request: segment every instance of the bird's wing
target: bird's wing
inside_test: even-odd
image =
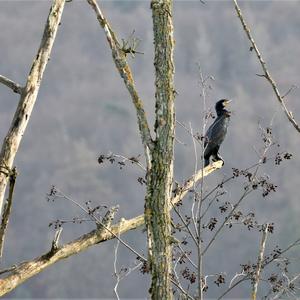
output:
[[[204,147],[209,143],[213,141],[219,134],[219,126],[221,125],[220,123],[222,122],[222,118],[220,118],[218,117],[208,129],[205,135],[205,140]]]

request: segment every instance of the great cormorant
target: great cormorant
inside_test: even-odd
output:
[[[222,158],[218,153],[220,146],[224,139],[227,132],[227,128],[229,123],[230,117],[230,111],[226,110],[225,107],[232,100],[222,99],[217,102],[215,106],[216,114],[217,112],[217,117],[211,126],[210,126],[205,135],[204,148],[204,168],[209,164],[209,160],[212,155],[212,161],[222,160],[224,162]]]

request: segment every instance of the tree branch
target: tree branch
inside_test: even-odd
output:
[[[139,227],[145,223],[144,218],[144,214],[128,220],[123,219],[118,223],[112,226],[107,223],[109,227],[109,231],[100,226],[96,229],[56,249],[56,251],[51,251],[31,260],[23,262],[18,265],[12,267],[5,270],[5,272],[12,272],[10,274],[0,280],[0,296],[3,296],[27,280],[36,275],[55,263],[70,256],[86,250],[91,246],[113,239],[117,236]],[[194,180],[199,181],[202,177],[202,170],[199,170],[197,174],[188,179],[177,191],[172,200],[172,203],[175,204],[182,200],[184,197],[193,186]],[[218,161],[206,167],[203,171],[203,176],[207,176],[214,171],[222,167],[222,161]],[[5,273],[0,271],[1,274]]]
[[[292,124],[297,131],[300,132],[300,128],[293,116],[291,111],[288,110],[283,100],[285,96],[281,96],[281,95],[278,88],[276,83],[272,77],[271,77],[270,73],[267,68],[266,63],[263,59],[259,50],[252,36],[249,28],[245,21],[240,8],[238,5],[237,0],[233,0],[235,9],[240,20],[244,30],[254,50],[259,61],[264,72],[264,74],[258,76],[262,76],[266,78],[271,85],[274,92],[282,108],[288,119]]]
[[[138,122],[139,130],[142,138],[142,142],[145,147],[145,151],[146,161],[149,154],[146,148],[147,147],[151,150],[153,147],[153,143],[148,123],[144,109],[143,104],[137,92],[134,82],[131,70],[127,62],[126,58],[126,54],[120,45],[116,37],[116,36],[107,20],[105,18],[100,8],[95,0],[87,0],[96,14],[98,20],[100,25],[104,30],[108,43],[112,51],[112,57],[121,77],[123,78],[126,87],[131,97],[136,110]]]
[[[0,75],[0,83],[1,83],[13,90],[13,92],[20,94],[21,94],[23,89],[20,85],[9,79],[4,76]]]
[[[16,153],[18,150],[20,143],[25,131],[34,105],[36,100],[44,71],[50,56],[50,55],[65,3],[65,0],[54,0],[46,23],[40,46],[35,59],[34,59],[27,81],[26,85],[22,91],[18,106],[9,130],[4,140],[0,155],[0,215],[2,211],[3,200],[10,172]],[[2,169],[4,169],[8,172],[3,172]]]
[[[61,247],[58,246],[58,240],[60,236],[62,229],[61,228],[56,232],[50,251],[35,259],[31,261],[24,262],[12,269],[12,274],[3,279],[0,279],[0,296],[5,294],[12,290],[20,284],[31,277],[41,272],[47,267],[60,260],[66,258],[83,250],[94,244],[98,243],[102,240],[106,240],[106,232],[116,238],[116,234],[110,230],[108,230],[111,222],[114,217],[115,212],[117,211],[115,207],[112,207],[106,214],[103,219],[103,223],[94,230],[89,233],[84,235],[77,239]]]
[[[258,259],[257,264],[256,273],[254,278],[253,289],[251,297],[252,300],[256,300],[257,294],[258,285],[260,277],[260,274],[262,269],[262,265],[264,253],[265,251],[266,241],[268,233],[269,224],[265,224],[263,228],[261,241],[260,244]]]
[[[294,247],[300,245],[300,238],[299,238],[293,242],[286,247],[285,249],[280,251],[280,254],[276,255],[273,255],[271,259],[265,259],[263,262],[262,260],[261,269],[263,269],[274,261],[283,256],[283,254],[284,254]],[[246,273],[244,277],[237,281],[233,284],[229,286],[229,288],[222,293],[221,296],[220,296],[216,299],[219,300],[221,299],[242,282],[250,280],[252,277],[251,273],[249,274]]]
[[[9,192],[8,197],[5,204],[4,205],[3,213],[1,221],[0,230],[0,258],[2,258],[5,235],[9,219],[9,217],[11,212],[13,197],[15,185],[17,174],[16,168],[13,168],[11,173],[9,176]]]

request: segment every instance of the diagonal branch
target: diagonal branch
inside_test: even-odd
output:
[[[15,166],[12,170],[11,174],[9,176],[9,190],[8,197],[4,205],[3,213],[0,226],[0,259],[2,258],[3,252],[4,241],[7,227],[8,226],[9,218],[11,213],[13,198],[17,174],[17,172]]]
[[[20,85],[9,79],[4,76],[0,75],[0,83],[1,83],[13,90],[13,92],[20,94],[22,93],[22,89],[23,89]]]
[[[136,110],[138,122],[139,129],[142,139],[143,145],[151,150],[153,148],[153,144],[150,131],[143,104],[137,92],[134,82],[131,70],[126,59],[126,54],[120,45],[116,37],[116,36],[107,20],[105,18],[100,8],[95,0],[87,0],[90,5],[95,12],[100,25],[104,30],[108,43],[112,51],[112,57],[118,70],[120,75],[123,79],[126,87],[131,97]],[[149,154],[145,148],[145,150],[146,160]]]
[[[233,215],[237,208],[243,200],[251,191],[245,190],[239,200],[235,203],[233,207],[227,216],[219,227],[214,234],[211,239],[208,243],[204,249],[201,254],[203,256],[207,251],[213,243],[224,227],[232,215]]]
[[[66,244],[60,247],[54,252],[48,252],[34,259],[23,262],[4,271],[11,272],[10,274],[0,280],[0,296],[3,296],[27,280],[36,275],[55,263],[70,256],[81,252],[96,244],[101,243],[114,238],[129,231],[144,225],[144,214],[128,220],[123,219],[118,223],[109,227],[108,231],[106,228],[100,227],[88,233],[83,235],[77,239]],[[198,181],[202,179],[202,175],[207,176],[214,171],[222,167],[222,161],[218,161],[206,167],[203,171],[199,170],[196,174],[187,180],[177,191],[172,199],[172,203],[175,204],[182,200],[192,187],[193,187],[194,181]]]
[[[10,172],[16,153],[18,150],[20,143],[25,131],[33,108],[37,97],[43,74],[51,53],[52,48],[60,21],[64,6],[66,0],[54,0],[46,23],[40,46],[29,73],[26,84],[22,91],[18,106],[16,111],[10,128],[4,140],[0,155],[0,215],[2,211],[3,200]]]
[[[12,290],[17,286],[31,277],[41,272],[47,267],[51,265],[57,261],[68,257],[79,252],[82,248],[86,248],[92,245],[97,243],[99,238],[104,238],[106,232],[113,234],[109,228],[111,222],[114,217],[115,213],[117,209],[113,206],[106,214],[103,219],[103,223],[94,230],[89,233],[82,236],[74,241],[67,244],[61,247],[58,246],[58,239],[61,233],[62,228],[57,232],[53,241],[51,249],[46,253],[39,257],[31,261],[21,263],[12,270],[12,274],[5,278],[0,280],[0,296],[5,294]]]
[[[237,0],[233,0],[235,9],[240,20],[244,30],[248,38],[249,39],[259,61],[264,72],[262,76],[266,78],[271,85],[274,92],[282,108],[288,119],[292,124],[298,132],[300,132],[300,128],[293,116],[291,111],[289,111],[284,102],[283,99],[286,95],[282,96],[281,95],[278,88],[276,83],[272,77],[271,76],[267,68],[266,62],[264,61],[260,52],[252,36],[249,28],[245,21],[240,8],[238,5]]]

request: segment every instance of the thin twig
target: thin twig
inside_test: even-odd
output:
[[[254,278],[253,288],[251,297],[252,300],[256,300],[257,292],[259,281],[260,275],[262,268],[263,257],[264,255],[266,243],[267,236],[268,234],[269,224],[265,224],[263,227],[262,235],[259,252],[257,264],[255,277]]]
[[[254,50],[259,61],[264,72],[262,76],[266,78],[267,80],[271,85],[274,92],[280,104],[288,119],[292,124],[297,131],[300,132],[300,128],[293,116],[291,111],[289,111],[284,102],[283,99],[286,95],[285,96],[281,96],[281,95],[278,88],[276,83],[272,77],[271,76],[269,71],[268,71],[266,63],[262,57],[262,56],[252,36],[249,28],[243,16],[240,8],[238,5],[237,0],[233,0],[235,9],[240,20],[244,30]]]
[[[89,216],[94,220],[98,227],[102,227],[110,233],[113,234],[116,239],[129,250],[142,260],[146,261],[146,258],[131,247],[129,244],[119,237],[119,234],[115,234],[110,228],[110,223],[106,224],[106,218],[108,222],[111,222],[110,217],[108,217],[108,215],[111,211],[115,212],[118,208],[119,207],[112,207],[107,213],[104,217],[102,221],[96,216],[93,214],[89,213],[89,211],[84,208],[81,204],[71,198],[67,196],[59,190],[57,189],[56,188],[57,192],[61,195],[56,195],[56,197],[60,197],[73,203],[86,213]],[[122,225],[123,219],[120,221],[120,225]]]
[[[187,293],[181,286],[182,285],[180,285],[173,279],[171,279],[172,284],[176,286],[187,298],[191,300],[195,300],[195,298],[194,298]]]
[[[207,251],[218,235],[226,224],[227,222],[233,214],[242,201],[252,190],[245,189],[245,190],[241,197],[240,198],[233,207],[231,211],[229,213],[227,217],[226,216],[223,222],[217,230],[213,236],[210,241],[206,246],[202,252],[202,255],[204,255]]]
[[[173,268],[173,272],[177,281],[178,287],[181,291],[183,289],[181,283],[180,285],[180,281],[176,270],[178,264],[182,258],[182,256],[179,256],[177,260],[175,262]]]
[[[209,202],[207,206],[200,217],[200,220],[203,220],[204,217],[208,211],[211,206],[220,194],[217,192],[214,196]],[[203,201],[207,198],[207,194],[204,199],[203,197]]]
[[[185,256],[192,266],[196,269],[197,269],[197,265],[193,262],[189,256],[188,254],[187,256],[184,250],[179,243],[177,246],[181,251],[184,255],[185,253]]]
[[[58,247],[59,239],[63,230],[63,229],[61,226],[55,233],[55,234],[54,238],[52,242],[52,246],[50,252],[54,252],[58,250],[59,246]]]
[[[134,157],[128,157],[118,154],[113,154],[112,152],[111,156],[121,159],[124,164],[127,160],[128,161],[136,165],[141,169],[144,171],[146,171],[146,169],[144,165]]]
[[[118,233],[118,238],[115,246],[114,253],[114,274],[116,278],[116,283],[114,287],[114,292],[118,300],[120,299],[118,293],[118,286],[120,282],[120,274],[118,273],[117,266],[118,251],[120,243],[120,233]]]
[[[272,300],[280,299],[281,295],[286,292],[287,292],[287,289],[283,287],[281,291],[280,291],[275,295],[272,297]],[[287,278],[288,280],[288,286],[292,286],[290,285],[292,284],[300,277],[300,273],[298,274],[292,279]]]
[[[183,123],[177,120],[176,119],[176,123],[182,127],[188,134],[194,138],[195,138],[195,139],[201,146],[201,141],[199,139],[197,135],[192,133],[188,127],[187,129],[187,126]]]
[[[18,266],[19,265],[14,265],[6,269],[0,270],[0,275],[4,274],[5,273],[14,271]]]
[[[294,84],[288,89],[288,91],[281,97],[284,98],[293,91],[293,90],[298,88],[298,86]]]
[[[198,287],[199,299],[202,300],[203,298],[203,290],[206,284],[202,282],[203,273],[203,269],[202,240],[201,233],[202,221],[201,216],[202,212],[203,198],[204,178],[202,174],[202,179],[200,183],[200,198],[198,202],[197,214],[198,232],[198,245],[197,249],[198,263]],[[201,89],[201,95],[203,99],[203,110],[204,116],[206,113],[206,80],[209,78],[204,79],[200,64],[198,64],[199,70]],[[204,155],[205,149],[203,139],[201,139],[201,153],[202,161],[201,159],[202,167],[202,171],[203,173],[204,167]],[[206,131],[207,119],[203,116],[202,125],[202,137],[204,137]],[[196,148],[195,142],[193,137],[194,148]]]
[[[262,263],[262,268],[263,268],[279,258],[280,256],[281,258],[283,254],[287,252],[292,248],[296,246],[299,246],[300,244],[300,238],[296,240],[289,245],[283,250],[280,251],[280,255],[277,256],[275,255],[268,261]]]
[[[228,293],[238,285],[241,283],[250,279],[248,275],[242,278],[232,285],[217,298],[217,300],[220,300],[221,299]]]
[[[194,199],[191,210],[191,218],[193,222],[194,228],[196,235],[196,236],[199,240],[199,236],[200,232],[198,232],[197,221],[197,217],[194,211],[195,206],[197,202],[196,182],[196,181],[194,179],[193,183]],[[197,150],[195,142],[195,140],[191,123],[189,123],[191,135],[193,143],[193,147],[195,160],[194,165],[194,177],[195,179],[195,175],[197,173],[198,165]]]
[[[176,207],[173,203],[172,201],[171,204],[174,210],[187,230],[195,244],[197,247],[198,242],[197,239],[191,230],[188,223],[186,222],[185,221],[183,217],[179,211],[178,211]]]
[[[243,270],[241,273],[236,273],[231,280],[229,284],[229,289],[231,287],[236,278],[240,277],[241,276],[245,277],[246,275]]]
[[[1,83],[13,90],[13,92],[20,94],[22,93],[23,87],[22,87],[18,84],[4,76],[0,75],[0,83]]]
[[[300,238],[289,244],[283,251],[282,249],[280,253],[277,257],[277,255],[275,255],[271,258],[273,259],[267,260],[264,262],[262,262],[262,266],[261,269],[263,269],[268,265],[269,265],[274,261],[280,258],[285,253],[294,247],[300,245]],[[225,295],[226,295],[233,289],[241,283],[245,281],[250,280],[251,278],[249,274],[247,274],[242,278],[234,283],[234,284],[229,286],[229,288],[222,293],[217,299],[218,300],[222,299]]]

